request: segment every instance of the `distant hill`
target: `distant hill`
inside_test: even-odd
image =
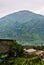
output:
[[[24,45],[44,45],[44,16],[37,14],[34,13],[30,11],[24,10],[22,11],[20,11],[6,16],[0,19],[0,38],[5,39],[3,38],[8,39],[15,39],[20,43]]]

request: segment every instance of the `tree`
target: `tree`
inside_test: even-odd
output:
[[[23,46],[17,43],[16,40],[14,41],[9,45],[9,49],[8,52],[10,56],[13,56],[15,54],[18,56],[22,56],[23,54]]]

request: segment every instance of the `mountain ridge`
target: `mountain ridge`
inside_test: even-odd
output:
[[[21,11],[14,12],[4,16],[0,18],[1,19],[6,18],[4,17],[8,16],[21,12],[29,12],[37,15],[42,16],[44,17],[44,15],[38,14],[34,12],[27,10],[19,10]]]

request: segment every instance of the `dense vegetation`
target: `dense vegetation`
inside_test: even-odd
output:
[[[44,61],[40,61],[38,60],[39,61],[33,60],[29,61],[31,60],[27,58],[16,58],[13,65],[44,65]]]
[[[39,50],[43,50],[44,52],[44,46],[32,46],[34,49]]]
[[[37,55],[33,53],[33,54],[30,55],[30,57],[27,57],[27,58],[25,56],[23,56],[25,54],[23,53],[24,52],[23,49],[24,47],[17,43],[16,41],[13,41],[13,44],[12,44],[9,46],[9,53],[11,51],[11,55],[14,52],[15,53],[16,52],[17,53],[17,57],[14,59],[14,63],[12,65],[44,65],[44,61],[41,60],[41,56],[40,55]],[[43,50],[44,45],[43,47],[42,46],[35,47],[36,49],[38,48],[39,49],[41,48]],[[34,47],[33,48],[34,48]]]
[[[17,57],[18,55],[18,57],[23,55],[23,46],[22,46],[15,41],[17,40],[13,41],[9,46],[8,54],[9,52],[10,56],[16,54]]]
[[[26,51],[22,50],[26,47],[21,46],[23,45],[18,44],[16,40],[14,41],[9,45],[8,46],[9,50],[8,48],[8,53],[4,54],[3,53],[0,57],[0,64],[3,65],[44,65],[44,61],[42,59],[41,61],[41,56],[40,55],[36,55],[35,53],[30,54],[28,53],[26,54],[30,56],[29,57],[25,57],[26,53],[25,54],[24,56],[24,52]],[[43,48],[42,46],[41,48]],[[34,47],[33,46],[33,48],[34,48]]]

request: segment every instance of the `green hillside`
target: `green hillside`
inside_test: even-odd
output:
[[[6,16],[0,19],[0,38],[11,39],[15,39],[19,42],[24,45],[44,45],[44,16],[37,14],[33,13],[29,11],[23,10],[25,11],[20,11]]]

